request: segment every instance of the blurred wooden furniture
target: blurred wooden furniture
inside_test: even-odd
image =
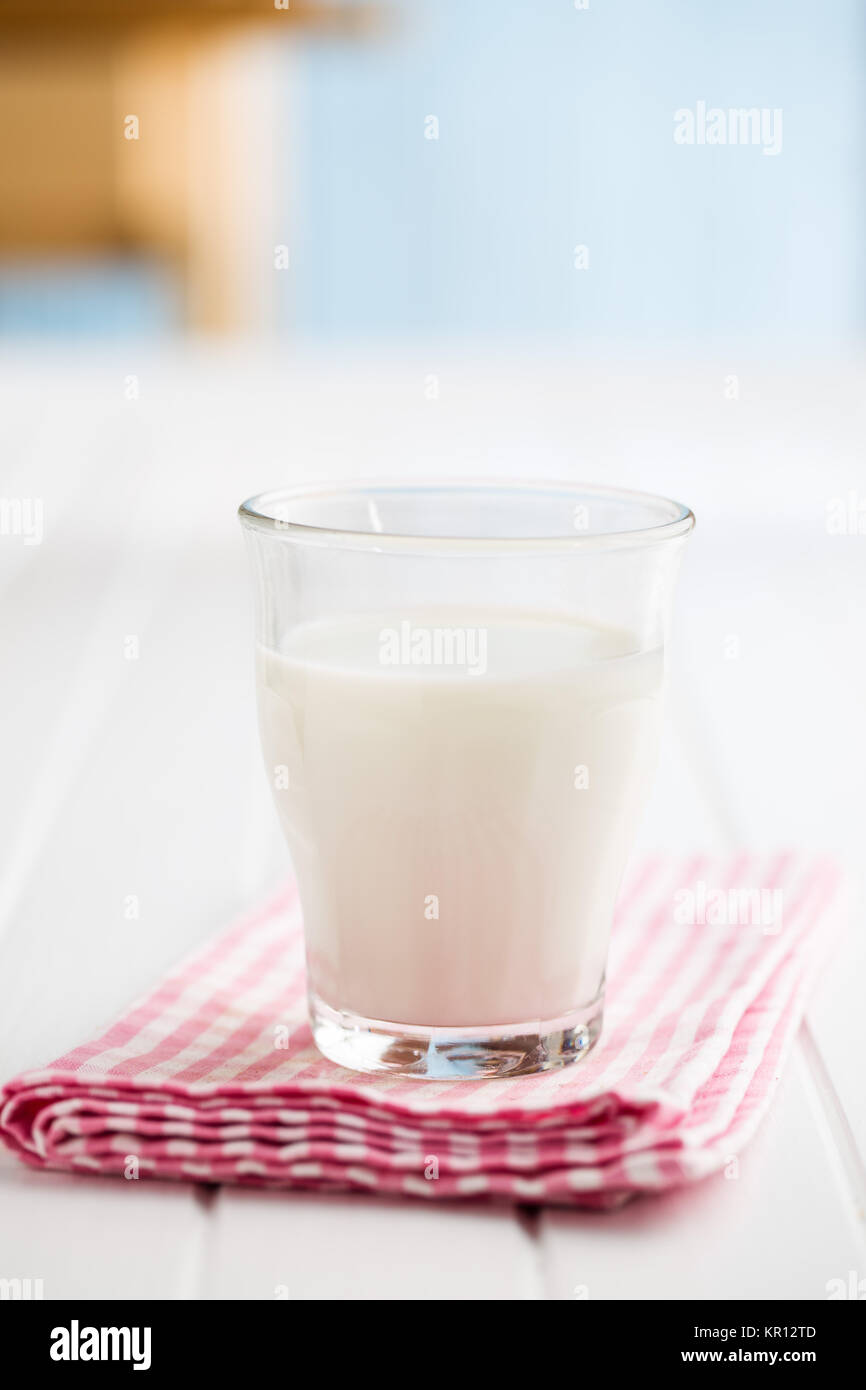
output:
[[[273,204],[273,187],[284,183],[289,160],[283,148],[287,111],[280,111],[280,60],[284,35],[310,30],[357,36],[370,28],[372,13],[367,7],[296,0],[223,0],[0,0],[0,255],[4,258],[133,255],[167,264],[179,277],[186,326],[201,331],[263,329],[274,309],[274,244],[288,244],[289,232]]]

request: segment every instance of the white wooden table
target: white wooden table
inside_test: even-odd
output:
[[[293,478],[397,472],[562,474],[668,492],[691,504],[699,517],[680,587],[670,716],[662,767],[642,831],[643,848],[815,847],[836,850],[856,874],[864,854],[866,536],[827,534],[827,502],[866,484],[863,454],[866,374],[853,367],[775,375],[738,366],[739,399],[725,393],[731,363],[647,372],[579,362],[462,358],[441,350],[374,360],[348,354],[338,361],[196,350],[161,352],[125,344],[101,355],[10,353],[0,359],[2,497],[43,500],[44,541],[0,535],[3,678],[0,690],[0,1077],[49,1059],[84,1037],[286,871],[259,756],[253,706],[248,578],[234,508],[244,495]],[[824,1299],[829,1280],[866,1277],[866,1084],[866,940],[856,899],[849,937],[814,998],[772,1113],[731,1181],[724,1177],[608,1215],[323,1197],[35,1174],[0,1158],[0,1276],[42,1278],[46,1297],[290,1298],[573,1298],[581,1285],[592,1299],[720,1297]]]

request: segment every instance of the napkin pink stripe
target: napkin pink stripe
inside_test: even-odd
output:
[[[639,1076],[641,1068],[646,1068],[648,1062],[654,1067],[661,1067],[667,1058],[678,1029],[679,1011],[671,1010],[657,1025],[647,1050],[624,1078],[625,1084]],[[731,949],[730,942],[724,941],[710,958],[684,1000],[680,1001],[679,1009],[698,1006],[710,993]],[[735,990],[739,983],[748,979],[762,950],[762,943],[759,936],[742,960],[738,974],[730,988]],[[725,891],[736,884],[748,862],[746,856],[740,855],[731,861],[730,868],[718,882],[718,887]],[[789,856],[780,856],[769,872],[767,887],[776,888]],[[696,1047],[706,1034],[707,1015],[703,1015],[697,1025],[689,1049]],[[708,1009],[711,1014],[717,1003],[720,1012],[725,999],[721,995]],[[681,1050],[671,1054],[675,1066],[680,1057],[690,1054]]]
[[[786,916],[783,945],[786,960],[795,951],[800,940],[814,929],[820,913],[836,882],[836,874],[819,863],[800,883],[800,896]],[[708,1007],[696,1033],[691,1049],[672,1059],[672,1064],[665,1077],[666,1084],[673,1084],[679,1079],[686,1065],[691,1063],[695,1050],[708,1045],[712,1046],[713,1041],[724,1028],[724,1016],[729,1000],[724,995],[716,998]],[[753,954],[741,971],[733,987],[735,991],[744,989],[760,979],[768,948],[758,943]],[[745,1016],[746,1027],[760,1014],[754,1007],[751,1013]],[[764,938],[773,944],[776,938]],[[777,970],[784,968],[781,962]]]
[[[154,1069],[161,1063],[169,1063],[190,1045],[218,1015],[231,1005],[232,993],[219,991],[188,1016],[175,1028],[166,1034],[147,1052],[113,1065],[106,1074],[110,1076],[135,1076]],[[278,939],[256,955],[234,980],[234,990],[241,995],[249,988],[268,976],[285,955],[285,943]]]
[[[335,1067],[315,1051],[307,1021],[300,913],[294,886],[198,951],[112,1026],[54,1063],[10,1081],[0,1094],[0,1138],[33,1167],[122,1175],[131,1161],[143,1177],[463,1199],[491,1198],[608,1207],[640,1192],[657,1191],[716,1173],[748,1141],[768,1107],[815,975],[843,922],[844,888],[833,862],[815,855],[738,856],[723,859],[650,857],[635,865],[623,888],[614,924],[604,1034],[592,1053],[572,1067],[521,1080],[425,1082],[361,1076]],[[674,920],[674,894],[700,880],[719,888],[781,888],[785,899],[781,931],[767,933],[761,925],[687,926]]]
[[[231,957],[232,952],[252,932],[276,913],[291,908],[297,901],[297,886],[293,883],[274,900],[253,914],[245,916],[200,952],[194,953],[175,973],[171,973],[156,990],[127,1015],[114,1023],[106,1033],[80,1046],[56,1061],[53,1065],[59,1069],[75,1070],[101,1053],[127,1045],[143,1027],[161,1017],[183,993],[198,972]]]

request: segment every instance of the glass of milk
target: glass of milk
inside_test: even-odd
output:
[[[240,509],[255,576],[259,716],[267,774],[297,877],[304,919],[311,1027],[320,1052],[348,1069],[438,1079],[534,1074],[586,1056],[602,1029],[606,954],[615,900],[657,755],[665,669],[665,639],[677,569],[694,517],[686,507],[652,495],[559,483],[369,481],[290,488],[249,499]]]

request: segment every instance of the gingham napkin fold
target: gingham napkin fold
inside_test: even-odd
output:
[[[300,910],[294,885],[190,957],[108,1029],[45,1068],[22,1075],[0,1091],[0,1137],[27,1163],[40,1168],[146,1177],[411,1195],[428,1199],[504,1198],[527,1202],[603,1206],[705,1177],[726,1165],[753,1134],[770,1101],[803,1011],[808,989],[844,915],[842,881],[832,861],[814,855],[739,856],[727,859],[651,857],[633,867],[620,897],[612,941],[604,1032],[594,1051],[573,1066],[534,1077],[442,1082],[367,1077],[341,1069],[318,1055],[307,1024]]]

